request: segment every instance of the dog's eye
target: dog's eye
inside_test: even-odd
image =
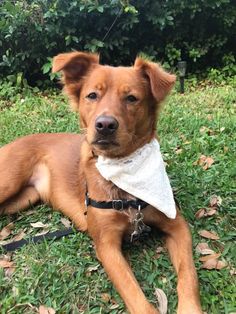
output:
[[[96,96],[98,95],[94,92],[90,93],[85,97],[92,100],[96,100],[98,96]]]
[[[135,96],[131,95],[128,95],[126,98],[127,101],[132,103],[137,101],[138,100]]]

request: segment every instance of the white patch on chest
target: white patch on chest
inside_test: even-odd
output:
[[[39,194],[41,199],[46,201],[49,199],[50,185],[50,173],[48,167],[44,164],[38,164],[34,169],[33,173],[30,179],[29,184],[34,186],[36,190],[37,190]]]

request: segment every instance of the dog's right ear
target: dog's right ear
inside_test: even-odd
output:
[[[171,90],[175,82],[176,78],[176,76],[172,74],[170,74],[163,70],[163,68],[158,64],[153,62],[147,61],[139,57],[138,56],[135,61],[134,67],[140,71],[141,71],[141,75],[146,79],[148,80],[152,94],[157,103],[161,102],[167,95]]]
[[[76,52],[65,53],[61,54],[58,55],[53,58],[52,67],[52,71],[53,73],[61,71],[63,72],[63,80],[65,84],[75,83],[79,81],[86,73],[92,65],[100,63],[99,62],[99,57],[97,54],[89,53],[85,53],[76,51]]]

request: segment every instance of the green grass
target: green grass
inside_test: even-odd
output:
[[[194,241],[194,256],[199,276],[203,309],[209,314],[229,313],[236,312],[236,280],[229,272],[235,267],[236,254],[235,250],[236,168],[235,158],[236,150],[236,93],[234,87],[228,85],[219,87],[208,87],[188,92],[184,95],[173,93],[169,98],[162,112],[158,127],[163,155],[168,165],[167,169],[174,189],[182,208],[182,212],[190,224]],[[91,240],[85,234],[75,233],[67,237],[34,245],[27,245],[13,254],[12,258],[16,265],[15,272],[9,278],[0,268],[0,312],[17,314],[22,313],[36,313],[34,308],[42,304],[53,307],[59,313],[126,313],[124,304],[110,282],[96,258]],[[25,90],[22,95],[9,87],[0,89],[0,146],[22,135],[40,132],[79,132],[76,116],[70,112],[63,96],[50,91],[43,94]],[[160,257],[156,258],[155,248],[162,243],[156,234],[150,238],[125,248],[125,253],[130,261],[136,276],[150,301],[155,302],[154,291],[155,287],[163,288],[168,297],[170,314],[174,313],[177,304],[176,285],[176,277],[166,252],[162,253]],[[0,229],[14,219],[16,233],[23,229],[28,234],[35,233],[29,223],[39,221],[50,224],[50,230],[63,227],[60,213],[52,212],[47,206],[38,206],[35,215],[21,214],[20,219],[7,217],[1,218]],[[221,259],[227,261],[228,266],[221,270],[204,270],[195,249],[197,243],[206,241],[215,252],[222,252]],[[197,220],[194,215],[197,210],[208,205],[210,197],[214,193],[222,198],[222,204],[217,215]],[[212,157],[215,162],[207,171],[193,164],[201,154]],[[198,231],[203,229],[215,231],[220,237],[218,241],[205,240],[198,235]],[[109,294],[111,299],[107,302],[105,293]],[[182,153],[177,154],[175,149],[182,149]]]

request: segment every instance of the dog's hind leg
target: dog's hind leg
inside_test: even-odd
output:
[[[32,176],[36,162],[36,155],[34,151],[27,145],[25,137],[23,138],[4,146],[0,150],[0,213],[4,213],[9,214],[14,213],[21,209],[29,207],[29,202],[33,204],[34,203],[39,200],[39,195],[35,188],[33,183],[30,183],[30,179]]]
[[[40,196],[37,190],[32,186],[27,186],[15,195],[11,197],[0,205],[0,214],[4,214],[8,215],[9,214],[13,214],[18,212],[29,207],[30,206],[36,203],[40,200]]]

